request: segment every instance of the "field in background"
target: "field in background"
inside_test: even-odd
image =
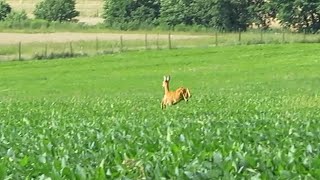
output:
[[[49,59],[57,57],[65,57],[87,55],[106,54],[131,50],[180,48],[201,47],[211,47],[237,45],[264,44],[297,43],[297,42],[314,43],[320,42],[320,37],[316,34],[309,34],[286,32],[265,32],[253,31],[237,33],[214,33],[194,34],[177,32],[173,33],[163,32],[159,33],[151,31],[146,34],[142,32],[125,32],[103,33],[37,33],[33,34],[15,33],[0,33],[0,39],[3,39],[0,43],[0,60],[18,60],[41,59]]]
[[[0,60],[34,59],[40,56],[45,58],[54,54],[57,56],[61,55],[62,58],[65,55],[90,55],[110,53],[132,50],[151,49],[159,49],[168,48],[169,34],[138,34],[126,33],[122,34],[118,33],[60,33],[40,34],[0,33],[0,37],[3,40],[0,44]],[[181,34],[170,35],[170,39],[172,42],[172,46],[178,47],[178,43],[184,47],[197,45],[207,41],[209,36]]]
[[[103,0],[76,0],[76,10],[80,11],[80,16],[87,17],[99,17],[102,15],[103,9]],[[35,8],[36,4],[37,4],[42,0],[6,0],[14,10],[25,10],[28,14],[32,14]]]
[[[320,136],[320,110],[319,44],[279,44],[277,45],[235,46],[195,49],[180,49],[156,51],[130,52],[118,54],[64,60],[12,62],[0,62],[0,179],[7,177],[14,179],[26,178],[79,179],[113,179],[126,177],[132,179],[217,179],[221,178],[270,179],[315,179],[320,176],[319,146]],[[164,91],[161,86],[163,74],[170,74],[172,79],[170,88],[174,89],[182,85],[188,87],[193,95],[188,103],[183,102],[164,111],[160,110],[160,101]]]
[[[76,18],[81,22],[84,22],[91,25],[97,24],[103,22],[103,20],[101,16],[103,12],[103,0],[76,0],[76,8],[80,13],[80,17]],[[33,17],[33,12],[35,8],[36,4],[37,4],[42,0],[6,0],[15,11],[18,11],[25,10],[30,17]]]

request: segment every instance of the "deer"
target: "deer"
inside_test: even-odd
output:
[[[167,107],[167,106],[174,105],[178,103],[183,100],[186,102],[188,102],[188,101],[191,96],[190,92],[188,88],[180,87],[174,91],[170,91],[169,88],[170,76],[164,76],[163,83],[162,85],[164,89],[164,96],[161,102],[161,109],[163,109]]]

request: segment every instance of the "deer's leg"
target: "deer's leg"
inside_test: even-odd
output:
[[[164,109],[166,107],[163,99],[161,102],[161,109]]]
[[[187,94],[184,92],[182,92],[182,96],[185,102],[186,101],[187,103],[188,99]]]
[[[187,99],[191,98],[191,95],[189,89],[186,89],[186,93]]]
[[[185,101],[189,101],[188,100],[185,94],[183,94],[183,98]]]

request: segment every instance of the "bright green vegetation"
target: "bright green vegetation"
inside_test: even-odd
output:
[[[278,45],[261,45],[135,52],[75,59],[43,61],[9,62],[0,64],[0,88],[1,92],[0,113],[0,179],[6,176],[16,179],[23,178],[50,177],[54,179],[116,179],[122,177],[133,179],[162,179],[216,179],[220,178],[229,179],[250,178],[273,179],[277,177],[284,179],[315,179],[320,176],[319,144],[320,140],[320,100],[319,53],[320,44],[280,44]],[[159,108],[163,92],[161,85],[164,73],[172,76],[171,87],[173,89],[181,85],[188,87],[193,95],[188,103],[182,102],[163,111]]]

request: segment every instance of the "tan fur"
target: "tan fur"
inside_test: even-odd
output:
[[[164,88],[164,96],[161,102],[161,107],[162,109],[166,108],[166,106],[170,105],[174,105],[181,101],[182,100],[188,101],[191,96],[191,94],[188,88],[181,87],[175,90],[176,91],[171,91],[169,90],[169,86],[170,76],[164,76],[163,85],[162,85]]]

